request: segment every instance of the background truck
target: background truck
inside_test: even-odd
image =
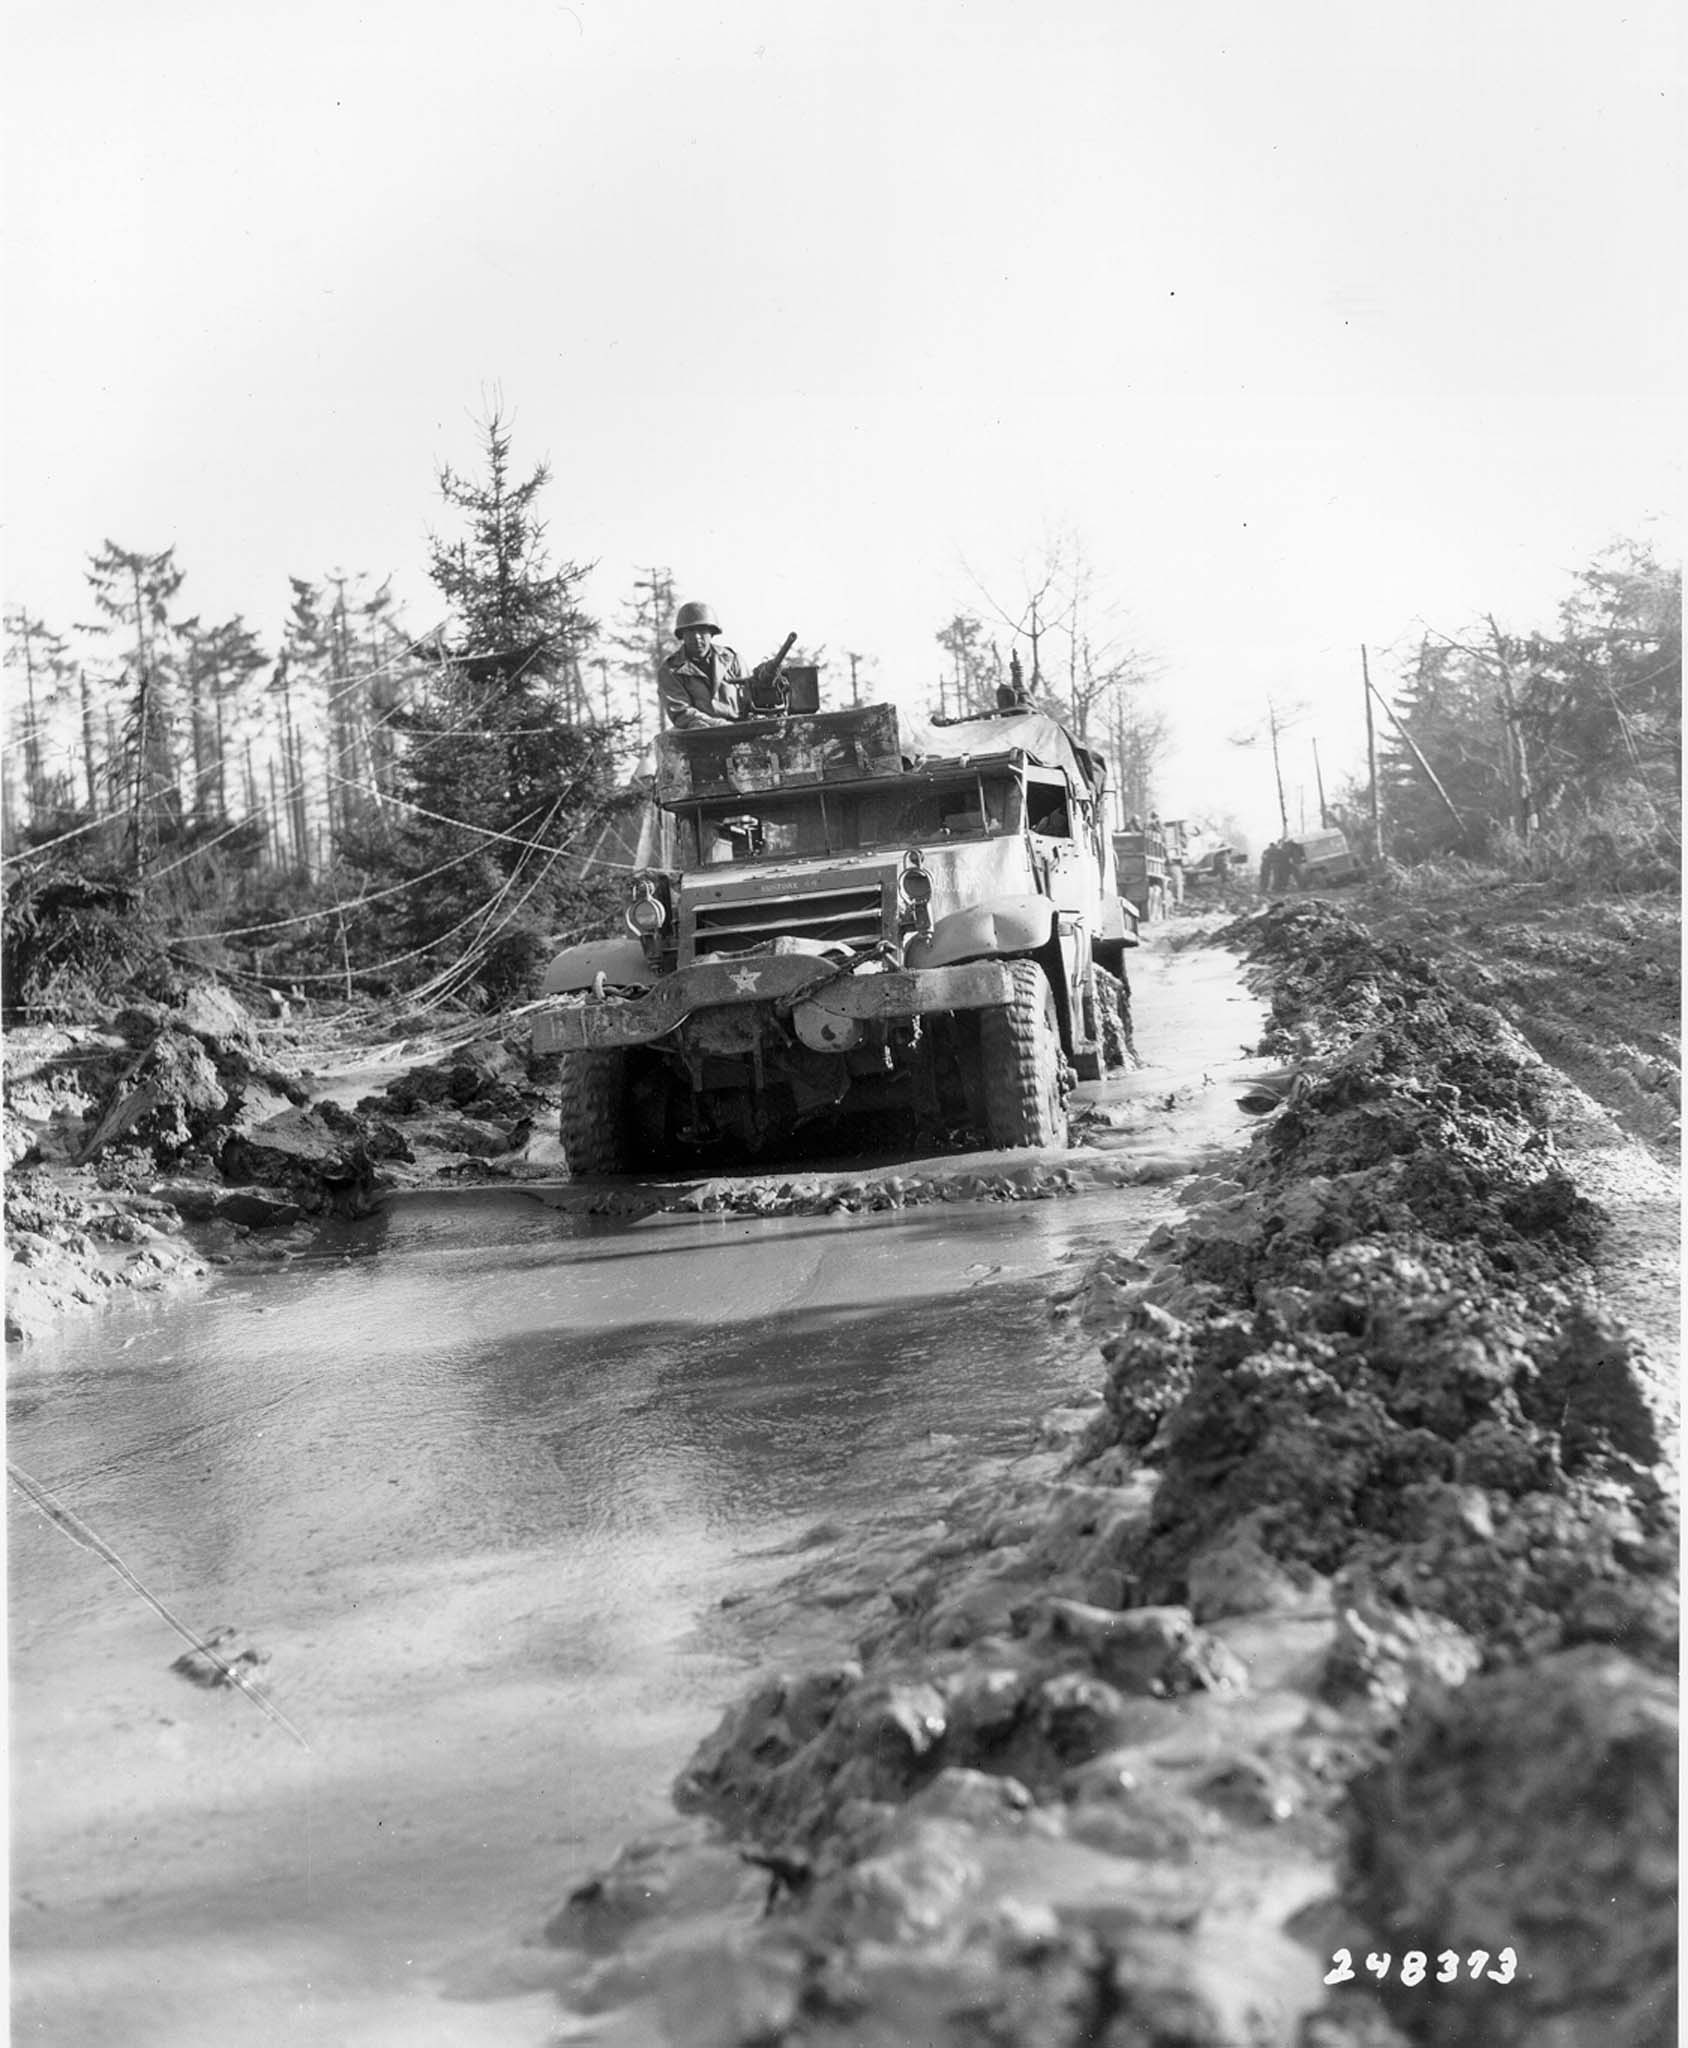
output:
[[[1147,828],[1130,827],[1113,835],[1116,872],[1120,893],[1131,905],[1142,923],[1162,921],[1174,899],[1172,866],[1166,833],[1152,824]]]
[[[1237,847],[1207,826],[1185,824],[1184,877],[1187,886],[1200,890],[1225,887],[1239,867],[1246,864],[1246,858]]]
[[[1261,885],[1266,892],[1341,886],[1364,879],[1364,869],[1343,831],[1333,826],[1275,842],[1267,848],[1262,858]]]
[[[917,1125],[971,1126],[993,1147],[1064,1145],[1069,1082],[1120,1068],[1130,1059],[1125,953],[1137,943],[1136,915],[1117,892],[1102,762],[1049,718],[1025,707],[903,734],[895,707],[867,706],[665,732],[657,743],[649,865],[634,874],[624,936],[566,948],[551,961],[534,1027],[535,1050],[561,1052],[561,1136],[572,1171],[613,1172],[668,1163],[690,1146],[720,1144],[752,1155],[821,1117],[893,1110]]]

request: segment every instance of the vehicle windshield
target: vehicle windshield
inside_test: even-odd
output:
[[[675,807],[680,865],[685,869],[759,859],[776,860],[998,836],[1020,830],[1022,807],[1019,781],[1011,775],[974,773],[938,781],[922,778],[886,778],[881,784],[839,789],[811,786],[799,790],[761,791]]]

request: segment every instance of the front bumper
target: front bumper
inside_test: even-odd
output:
[[[707,963],[679,971],[640,995],[560,998],[533,1016],[534,1052],[570,1051],[654,1043],[677,1029],[695,1011],[729,1005],[764,1005],[785,1017],[800,1003],[829,1017],[856,1022],[885,1022],[942,1012],[1003,1007],[1012,1000],[1013,984],[1008,965],[996,959],[930,969],[868,969],[842,974],[833,964],[807,956],[768,956]]]

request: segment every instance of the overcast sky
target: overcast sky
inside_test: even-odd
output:
[[[1157,657],[1179,742],[1161,791],[1172,813],[1233,808],[1264,837],[1274,826],[1269,767],[1227,744],[1270,694],[1308,701],[1327,770],[1353,762],[1362,734],[1357,654],[1494,607],[1505,626],[1547,623],[1569,573],[1617,533],[1681,544],[1681,33],[1673,0],[1429,0],[1389,10],[1348,0],[901,0],[334,0],[57,1],[12,5],[6,71],[5,594],[62,627],[87,612],[81,570],[102,541],[177,552],[187,610],[244,614],[274,645],[292,575],[390,571],[417,627],[440,614],[423,572],[439,462],[474,466],[476,417],[501,393],[522,463],[549,459],[555,551],[596,564],[588,604],[613,619],[641,565],[660,563],[716,608],[748,658],[785,635],[868,656],[887,695],[928,702],[942,660],[932,634],[983,590],[1016,609],[1027,564],[1058,534],[1075,534],[1120,609],[1119,632]]]

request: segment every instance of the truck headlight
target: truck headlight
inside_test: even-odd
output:
[[[933,891],[932,876],[925,866],[923,857],[918,849],[911,849],[906,853],[898,878],[899,897],[905,909],[911,913],[916,929],[923,932],[930,927],[930,907]]]
[[[626,924],[633,934],[643,940],[652,937],[663,928],[667,920],[666,912],[651,883],[646,881],[639,884],[633,901],[624,914]]]

